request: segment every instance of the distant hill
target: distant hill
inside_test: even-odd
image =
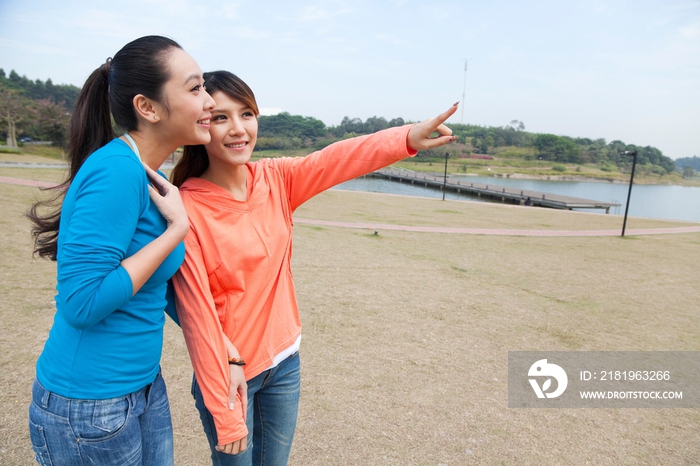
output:
[[[696,171],[700,171],[700,158],[696,156],[692,156],[694,157],[689,157],[679,158],[675,160],[675,165],[678,170],[682,171],[685,167],[689,167]]]

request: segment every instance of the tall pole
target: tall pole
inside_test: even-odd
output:
[[[468,60],[465,60],[464,71],[463,97],[461,104],[461,124],[464,124],[464,111],[466,96],[466,80],[467,74]]]
[[[443,194],[442,199],[444,202],[445,198],[446,187],[447,171],[447,166],[449,154],[447,151],[445,154],[445,162],[444,175],[443,190]]]
[[[634,151],[626,151],[622,152],[622,155],[628,155],[633,157],[633,163],[631,172],[630,181],[627,199],[621,236],[624,237],[629,206],[635,170],[636,165],[637,151],[633,150]]]

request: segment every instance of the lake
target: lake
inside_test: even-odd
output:
[[[690,187],[667,185],[633,185],[628,216],[700,222],[700,187]],[[630,184],[582,181],[557,181],[450,175],[447,180],[481,183],[497,186],[517,188],[621,204],[620,208],[611,208],[610,214],[624,216],[625,205]],[[365,177],[342,183],[333,189],[341,189],[411,195],[436,198],[442,198],[442,191],[373,177]],[[494,201],[467,195],[447,192],[445,199],[490,202]],[[603,210],[591,209],[587,211],[604,214]]]

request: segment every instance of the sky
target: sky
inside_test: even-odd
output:
[[[258,0],[207,1],[159,0],[90,1],[0,0],[0,68],[43,81],[81,86],[89,74],[128,42],[143,35],[158,34],[173,38],[196,59],[204,72],[224,68],[240,76],[254,90],[260,108],[317,118],[329,126],[338,125],[344,117],[367,119],[373,116],[419,121],[437,115],[458,100],[462,108],[447,122],[506,127],[513,120],[523,121],[526,131],[655,146],[670,158],[700,156],[700,0],[581,0],[574,2],[551,0],[492,1],[452,0],[415,1],[411,0]]]

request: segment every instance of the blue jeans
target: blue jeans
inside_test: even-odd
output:
[[[140,390],[125,396],[103,400],[86,400],[65,398],[47,390],[35,379],[33,387],[33,399],[29,409],[29,422],[30,436],[37,462],[44,466],[83,465],[118,466],[170,466],[174,465],[173,452],[173,435],[169,404],[164,380],[159,373],[154,382]]]
[[[214,449],[218,441],[213,417],[206,408],[197,381],[193,377],[192,392],[212,453],[212,464],[216,466],[282,466],[286,465],[290,454],[297,418],[300,388],[300,369],[299,354],[295,353],[283,361],[277,366],[260,374],[247,382],[248,406],[246,420],[248,431],[247,448],[244,452],[234,455],[218,452]]]

